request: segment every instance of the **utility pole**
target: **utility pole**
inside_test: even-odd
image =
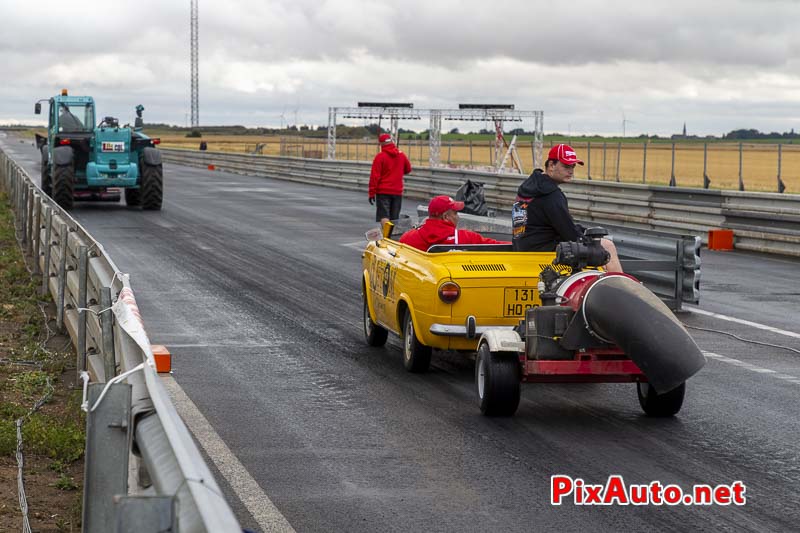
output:
[[[198,43],[198,0],[190,0],[190,29],[191,65],[191,127],[195,128],[199,127],[199,106]]]

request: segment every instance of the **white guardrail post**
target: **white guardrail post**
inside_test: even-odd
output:
[[[78,371],[85,369],[90,377],[87,420],[83,519],[84,531],[95,533],[147,531],[214,532],[242,532],[240,526],[184,423],[180,418],[158,376],[147,336],[140,319],[131,327],[131,317],[139,314],[127,274],[122,274],[100,244],[76,221],[58,206],[36,186],[30,176],[0,149],[0,184],[7,193],[15,215],[15,226],[23,248],[34,262],[34,270],[42,273],[41,295],[50,295],[57,305],[58,326],[68,333],[76,349]],[[104,395],[103,390],[112,378],[125,380],[128,384],[112,383]],[[128,468],[130,459],[143,467],[132,473]]]

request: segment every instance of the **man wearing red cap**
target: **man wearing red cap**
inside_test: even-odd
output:
[[[516,201],[512,209],[513,241],[515,250],[526,251],[555,251],[557,243],[567,241],[576,241],[583,233],[583,228],[576,224],[569,212],[567,198],[557,185],[569,182],[573,177],[575,164],[584,165],[583,161],[578,159],[574,150],[567,144],[557,144],[549,152],[544,171],[537,169],[519,186]],[[601,239],[601,245],[609,252],[610,260],[605,266],[607,271],[621,272],[622,269],[614,243],[607,239]]]
[[[376,204],[376,221],[380,221],[382,224],[389,220],[395,220],[399,218],[402,201],[404,175],[410,173],[412,169],[410,162],[405,154],[397,148],[388,134],[381,134],[378,139],[382,149],[375,157],[372,164],[368,193],[369,204]]]
[[[429,203],[428,210],[428,217],[423,225],[418,228],[410,230],[401,236],[400,242],[414,247],[426,252],[430,246],[437,244],[509,244],[508,241],[498,241],[490,238],[486,238],[475,232],[457,228],[458,218],[458,212],[464,208],[464,202],[453,200],[450,196],[443,195],[434,197]]]

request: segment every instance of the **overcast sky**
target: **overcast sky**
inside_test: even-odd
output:
[[[199,0],[200,125],[280,126],[282,114],[286,123],[327,124],[328,107],[354,106],[359,101],[412,101],[416,108],[454,108],[459,103],[513,103],[519,110],[544,110],[544,132],[615,134],[636,135],[643,133],[667,135],[680,132],[685,121],[688,133],[720,135],[738,127],[766,131],[800,130],[800,0],[626,0],[517,1],[383,0]],[[32,1],[0,0],[0,123],[34,123],[33,103],[68,87],[71,94],[94,95],[100,116],[111,115],[131,122],[135,104],[145,105],[145,121],[187,125],[190,114],[190,0]],[[443,130],[488,126],[443,122]],[[427,121],[401,123],[401,127],[420,130],[428,127]]]

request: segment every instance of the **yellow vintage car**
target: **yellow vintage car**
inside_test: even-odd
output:
[[[555,253],[513,252],[510,244],[468,245],[435,245],[426,252],[397,242],[402,231],[396,232],[388,228],[385,235],[378,231],[368,233],[368,243],[362,256],[363,276],[362,282],[364,331],[368,345],[383,346],[390,331],[403,339],[404,366],[411,372],[425,372],[429,367],[432,349],[476,351],[481,333],[491,328],[513,328],[523,319],[527,308],[540,305],[537,287],[539,273],[544,266],[552,263]]]

